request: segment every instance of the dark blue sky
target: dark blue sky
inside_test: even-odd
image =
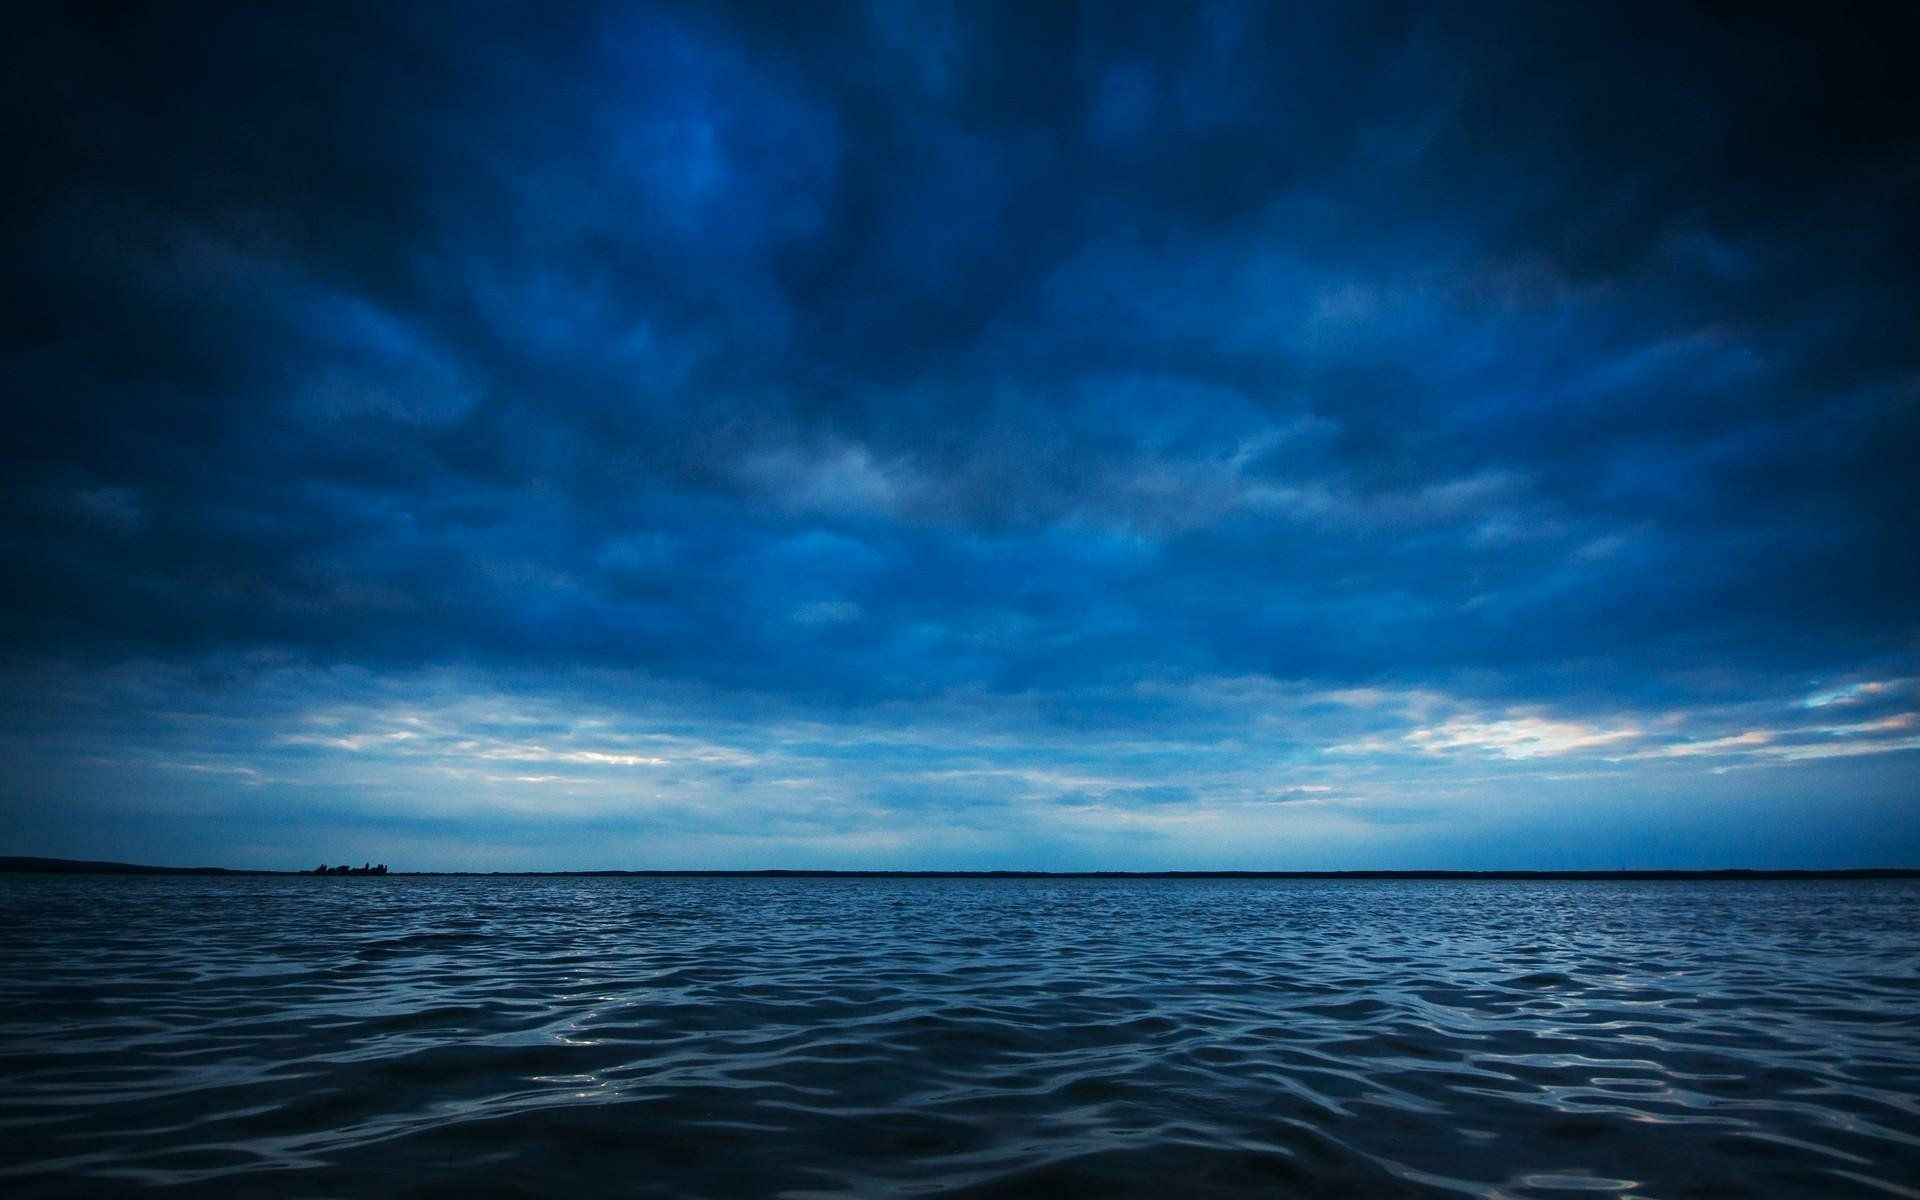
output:
[[[1726,5],[988,5],[52,5],[6,18],[5,473],[0,489],[0,851],[285,867],[372,857],[402,866],[1549,867],[1910,864],[1920,859],[1920,96],[1897,10]]]

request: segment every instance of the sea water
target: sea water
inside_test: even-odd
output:
[[[595,1196],[1062,1195],[1912,1197],[1920,1183],[1920,885],[1910,882],[1589,882],[1003,879],[63,877],[0,877],[0,1194]]]

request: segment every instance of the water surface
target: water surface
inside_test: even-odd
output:
[[[1910,882],[1681,883],[1142,880],[0,877],[0,1190],[13,1197],[175,1192],[184,1195],[1067,1195],[1831,1197],[1920,1194],[1920,885]]]

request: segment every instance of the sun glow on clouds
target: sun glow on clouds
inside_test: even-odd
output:
[[[1775,733],[1763,730],[1752,730],[1723,737],[1666,745],[1642,752],[1646,757],[1695,757],[1743,752],[1770,745],[1775,739]]]
[[[1358,757],[1392,757],[1408,748],[1429,755],[1463,754],[1512,761],[1575,757],[1611,763],[1682,759],[1713,759],[1712,770],[1726,770],[1726,763],[1749,766],[1787,764],[1901,752],[1915,747],[1915,738],[1878,736],[1903,733],[1920,725],[1920,714],[1901,712],[1843,725],[1811,725],[1786,721],[1776,727],[1714,732],[1717,726],[1755,716],[1753,704],[1726,711],[1710,708],[1636,715],[1615,713],[1594,721],[1552,716],[1538,709],[1511,708],[1492,715],[1467,702],[1429,690],[1399,691],[1367,688],[1326,692],[1323,698],[1348,707],[1390,714],[1401,724],[1397,730],[1390,725],[1368,737],[1331,744],[1327,752]],[[1788,718],[1806,703],[1781,701],[1769,707],[1776,718]],[[1891,695],[1897,688],[1857,688],[1855,696]]]
[[[1562,755],[1637,738],[1643,733],[1635,727],[1609,729],[1572,721],[1552,720],[1536,715],[1522,715],[1492,721],[1452,720],[1435,727],[1418,729],[1406,735],[1406,741],[1426,752],[1439,753],[1455,750],[1482,751],[1514,760]]]
[[[700,772],[724,774],[731,784],[756,783],[784,788],[994,791],[1019,801],[1080,807],[1145,803],[1165,817],[1225,803],[1298,803],[1338,796],[1356,765],[1456,757],[1508,762],[1522,772],[1534,760],[1578,758],[1600,763],[1700,759],[1782,764],[1910,750],[1916,739],[1893,736],[1920,726],[1920,717],[1908,711],[1850,724],[1709,732],[1728,717],[1710,710],[1582,720],[1525,707],[1490,714],[1467,701],[1430,689],[1300,689],[1266,679],[1198,681],[1174,694],[1207,701],[1216,719],[1148,742],[1120,732],[1021,729],[1019,720],[986,719],[964,699],[915,731],[855,716],[830,724],[804,720],[721,722],[705,737],[659,731],[616,711],[571,714],[562,706],[492,697],[456,700],[440,717],[423,716],[417,706],[333,709],[300,718],[329,732],[281,734],[277,744],[401,761],[421,761],[489,782],[613,788],[640,778],[630,771],[672,769],[675,787],[701,782]],[[595,774],[497,773],[472,768],[487,763],[591,767]],[[534,739],[515,731],[531,726],[546,731]],[[1355,719],[1374,732],[1354,739]],[[1142,686],[1142,695],[1167,694],[1164,687]],[[475,737],[476,724],[500,731]]]
[[[603,681],[584,676],[571,691],[526,679],[507,690],[465,673],[336,680],[332,703],[302,705],[319,682],[300,669],[271,669],[222,704],[192,714],[184,693],[162,706],[183,714],[173,726],[74,725],[65,735],[77,753],[110,745],[144,747],[144,755],[117,759],[122,774],[164,773],[177,782],[165,792],[204,810],[256,806],[262,794],[324,798],[355,820],[398,830],[453,821],[492,821],[510,841],[538,829],[624,829],[656,849],[653,865],[790,864],[804,846],[815,864],[899,865],[863,857],[930,845],[984,866],[1031,862],[1020,847],[1043,846],[1060,861],[1092,865],[1315,865],[1327,845],[1368,862],[1433,831],[1482,823],[1488,797],[1615,781],[1636,765],[1671,773],[1645,776],[1673,787],[1741,766],[1807,770],[1822,762],[1863,761],[1920,747],[1913,712],[1887,712],[1845,724],[1797,725],[1783,719],[1806,708],[1790,697],[1765,706],[1775,724],[1726,729],[1754,707],[1581,715],[1540,705],[1487,707],[1440,689],[1381,686],[1322,688],[1252,675],[1117,687],[1077,722],[1060,720],[1069,693],[997,697],[963,689],[916,704],[911,722],[886,708],[828,713],[777,705],[744,717],[671,690],[610,701]],[[1122,701],[1162,714],[1149,738]],[[493,863],[568,864],[503,855]],[[148,687],[192,689],[191,679]],[[591,865],[641,865],[596,857]]]
[[[489,697],[476,705],[456,705],[438,716],[426,718],[410,707],[397,710],[331,710],[306,716],[305,723],[331,728],[348,722],[375,727],[368,731],[343,734],[283,734],[277,741],[287,746],[316,746],[354,753],[380,751],[394,757],[434,759],[451,765],[463,762],[552,763],[597,767],[658,767],[690,765],[758,766],[761,757],[737,748],[672,734],[610,728],[606,717],[570,718],[536,706],[516,707],[504,697]],[[551,732],[547,740],[532,740],[514,731],[527,726],[540,726]],[[568,776],[514,776],[522,782],[560,781]],[[501,732],[475,736],[477,726],[496,726]],[[403,729],[379,728],[402,723]],[[486,715],[475,719],[475,709]]]
[[[1905,680],[1879,680],[1858,682],[1807,696],[1801,703],[1805,707],[1814,708],[1854,704],[1903,689],[1912,681]]]

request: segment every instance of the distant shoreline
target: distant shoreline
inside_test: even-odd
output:
[[[1920,867],[1893,868],[1641,870],[1256,870],[1175,870],[1153,871],[719,869],[663,869],[534,871],[392,871],[384,876],[354,876],[358,878],[538,877],[745,878],[1009,879],[1202,879],[1592,881],[1751,881],[1920,879]],[[207,866],[178,867],[26,856],[0,856],[0,873],[23,874],[338,878],[305,871],[280,871]]]

